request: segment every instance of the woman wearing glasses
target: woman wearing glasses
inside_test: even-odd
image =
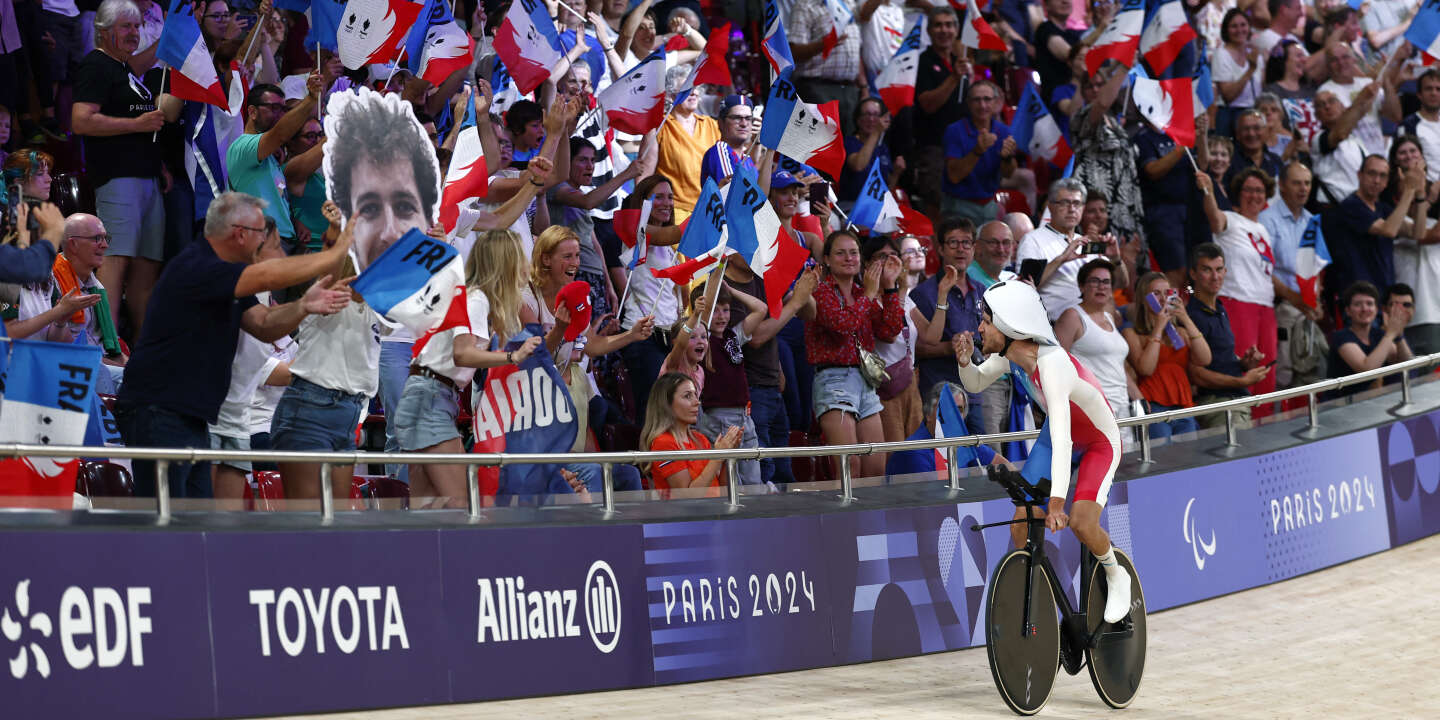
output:
[[[1098,380],[1105,398],[1117,420],[1129,417],[1130,386],[1133,373],[1126,365],[1130,347],[1121,333],[1118,313],[1114,312],[1113,293],[1113,264],[1108,260],[1099,257],[1084,264],[1076,275],[1081,294],[1081,303],[1064,311],[1055,325],[1055,335],[1060,344],[1084,365]],[[1119,433],[1123,444],[1130,443],[1129,428],[1122,428]]]

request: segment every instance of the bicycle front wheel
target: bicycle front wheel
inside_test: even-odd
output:
[[[993,574],[987,600],[986,631],[988,657],[993,678],[1003,700],[1018,715],[1033,715],[1042,709],[1050,697],[1058,669],[1060,638],[1057,605],[1049,582],[1040,567],[1035,567],[1031,590],[1029,626],[1025,622],[1025,589],[1027,573],[1031,571],[1030,552],[1016,549],[1002,559]]]
[[[1097,562],[1092,566],[1086,605],[1087,631],[1093,633],[1101,631],[1092,648],[1088,650],[1090,675],[1098,694],[1107,705],[1116,708],[1128,707],[1137,693],[1143,676],[1147,646],[1146,623],[1146,604],[1139,577],[1130,559],[1118,547],[1113,550],[1117,561],[1131,577],[1131,610],[1129,616],[1114,626],[1103,622],[1108,587],[1102,566]]]

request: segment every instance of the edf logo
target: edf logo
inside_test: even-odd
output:
[[[65,588],[53,620],[51,614],[32,606],[30,595],[31,580],[25,579],[16,583],[12,604],[5,606],[0,615],[0,636],[17,646],[13,656],[6,652],[10,674],[16,679],[24,679],[33,670],[40,678],[48,678],[52,671],[53,638],[59,636],[60,656],[72,669],[83,670],[93,666],[107,668],[122,665],[128,654],[131,667],[144,666],[143,637],[152,633],[152,622],[145,609],[151,602],[151,589],[145,587],[111,588],[98,586],[88,591],[76,586]]]

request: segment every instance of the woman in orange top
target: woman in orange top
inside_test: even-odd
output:
[[[1129,311],[1133,325],[1123,328],[1122,333],[1130,347],[1129,360],[1137,375],[1139,386],[1150,414],[1194,406],[1187,367],[1192,362],[1207,366],[1212,354],[1204,337],[1198,330],[1163,273],[1150,272],[1139,278]],[[1166,422],[1150,423],[1148,427],[1151,438],[1169,438],[1172,434],[1196,431],[1199,426],[1193,417]],[[1173,326],[1186,344],[1175,350],[1166,333],[1167,326]],[[1157,314],[1146,297],[1152,297],[1161,309]]]
[[[658,130],[658,159],[655,173],[671,179],[675,211],[675,223],[680,223],[692,212],[701,192],[700,169],[704,153],[721,140],[719,125],[715,119],[695,112],[701,93],[692,91],[664,121]]]
[[[657,379],[650,393],[640,445],[651,451],[683,451],[711,449],[711,444],[706,437],[693,428],[698,419],[701,403],[692,379],[679,373],[666,373]],[[687,459],[679,457],[651,463],[650,474],[654,487],[663,491],[673,488],[702,487],[717,487],[724,482],[724,460]],[[732,449],[738,446],[742,435],[740,428],[731,426],[724,431],[713,445],[717,449]]]

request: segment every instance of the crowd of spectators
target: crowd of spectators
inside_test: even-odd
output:
[[[991,0],[982,13],[1009,49],[978,51],[961,44],[963,14],[943,0],[839,0],[855,17],[833,36],[824,3],[777,0],[803,100],[838,103],[847,160],[838,178],[777,154],[758,142],[771,74],[760,50],[764,2],[724,0],[571,0],[587,17],[548,2],[568,55],[531,98],[491,84],[497,59],[492,46],[508,2],[457,0],[453,15],[474,42],[474,61],[436,85],[392,64],[345,70],[335,53],[306,44],[307,15],[252,0],[200,0],[193,6],[229,109],[171,96],[155,52],[167,10],[154,0],[0,0],[0,146],[9,223],[0,258],[0,303],[9,337],[97,345],[105,351],[99,392],[116,396],[115,416],[127,445],[346,451],[367,417],[383,418],[386,451],[461,452],[470,440],[464,413],[479,372],[522,361],[544,344],[583,418],[573,450],[672,450],[892,441],[935,436],[938,398],[951,392],[970,431],[992,433],[1035,426],[1020,373],[970,396],[958,384],[954,340],[977,329],[981,294],[1001,280],[1034,283],[1062,344],[1096,377],[1118,418],[1182,408],[1380,367],[1440,346],[1440,72],[1402,38],[1420,1],[1179,0],[1197,36],[1159,76],[1190,77],[1208,60],[1215,105],[1198,110],[1193,148],[1148,124],[1131,101],[1129,64],[1107,59],[1092,76],[1084,57],[1118,9],[1110,0]],[[756,171],[788,241],[806,248],[811,258],[781,299],[741,260],[684,285],[654,274],[687,260],[674,249],[707,181],[723,185],[742,167]],[[428,345],[376,315],[344,282],[412,227],[454,245],[465,259],[469,326]],[[606,130],[595,96],[655,49],[667,47],[666,93],[673,99],[717,26],[728,22],[731,87],[699,87],[644,136]],[[619,489],[781,485],[840,468],[797,469],[785,458],[741,462],[733,479],[722,462],[679,459],[616,472]],[[463,205],[455,231],[431,223],[466,105],[473,100],[490,175],[487,196]],[[1032,82],[1069,140],[1074,164],[1058,168],[1017,143],[1011,130],[1019,97]],[[875,85],[908,28],[922,20],[927,47],[919,54],[913,104],[891,113]],[[251,464],[174,466],[175,495],[239,497]],[[904,213],[895,233],[853,227],[846,218],[876,166]],[[389,467],[420,496],[463,497],[461,467]],[[649,253],[632,271],[615,212],[647,206]],[[590,283],[593,323],[575,338],[559,293],[574,279]],[[574,463],[538,492],[598,491],[599,468]],[[318,465],[281,465],[287,495],[315,497]],[[346,134],[332,138],[332,96],[365,88]],[[1194,420],[1150,424],[1151,438],[1194,432]],[[884,475],[885,456],[851,458],[857,476]],[[154,494],[154,467],[135,463],[138,492]],[[1312,272],[1316,228],[1330,259],[1322,274]],[[527,324],[541,331],[517,351],[502,350]],[[890,465],[929,471],[930,456]],[[328,164],[347,169],[327,187]]]

